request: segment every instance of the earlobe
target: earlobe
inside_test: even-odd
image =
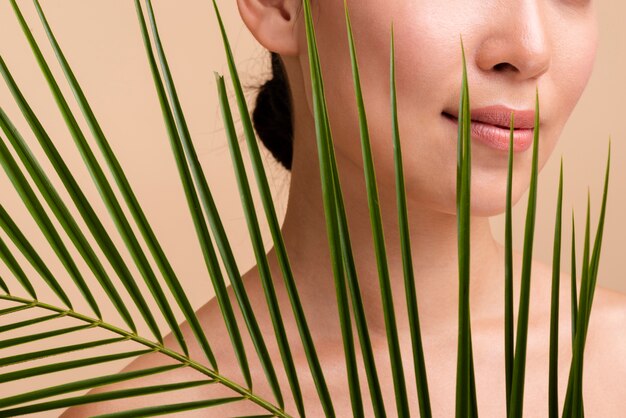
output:
[[[261,45],[270,51],[278,53],[283,56],[294,56],[298,54],[298,37],[294,27],[296,22],[296,16],[301,0],[237,0],[237,4],[239,12],[245,24],[250,32]]]

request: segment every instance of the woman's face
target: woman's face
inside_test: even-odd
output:
[[[532,138],[531,129],[537,88],[540,104],[539,169],[547,161],[567,120],[585,87],[593,67],[597,43],[597,28],[592,0],[353,0],[348,5],[357,51],[361,80],[380,190],[394,186],[389,77],[390,55],[390,23],[394,25],[398,111],[408,197],[435,210],[455,214],[457,131],[456,121],[449,116],[458,113],[462,74],[461,35],[465,49],[470,93],[470,102],[476,127],[472,137],[472,213],[483,217],[504,212],[508,155],[508,125],[510,110],[525,111],[516,113],[519,123],[514,145],[513,200],[517,201],[529,186],[532,151]],[[358,122],[347,39],[343,0],[311,0],[333,136],[338,157],[362,167]],[[313,116],[304,23],[300,18],[300,54],[309,110]],[[505,148],[499,148],[485,143],[503,133],[506,137]],[[496,128],[492,124],[505,124],[506,128]]]

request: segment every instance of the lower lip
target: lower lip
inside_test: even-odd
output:
[[[502,151],[508,151],[510,139],[510,129],[471,120],[471,136],[476,140],[494,149]],[[515,129],[513,135],[513,152],[522,152],[530,148],[533,142],[534,136],[534,129]],[[442,114],[443,117],[452,123],[458,128],[458,120],[452,116],[447,114]]]

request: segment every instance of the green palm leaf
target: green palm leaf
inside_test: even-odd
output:
[[[506,401],[507,415],[510,414],[510,404],[513,368],[514,350],[514,346],[513,289],[513,259],[512,236],[512,182],[513,160],[514,124],[514,113],[512,112],[511,116],[508,159],[507,189],[506,194],[505,225],[505,292],[504,296],[505,302],[504,324],[505,334],[504,347],[505,345],[505,371]]]
[[[558,418],[558,331],[559,309],[560,260],[561,256],[561,230],[563,175],[563,165],[561,160],[559,184],[557,202],[557,211],[555,225],[554,247],[553,254],[553,268],[551,294],[550,336],[549,369],[549,413],[551,418]]]
[[[456,417],[463,417],[476,416],[475,411],[477,407],[474,379],[469,300],[470,278],[470,258],[469,231],[471,167],[471,125],[468,81],[464,48],[461,39],[463,69],[462,86],[458,118],[459,130],[457,146],[457,203],[459,284],[458,337],[456,387]]]
[[[527,345],[530,288],[532,257],[536,211],[537,187],[539,123],[539,99],[537,90],[536,99],[533,149],[529,197],[526,215],[521,280],[520,299],[518,313],[512,380],[509,417],[522,417]]]
[[[231,402],[239,401],[245,398],[241,397],[230,397],[228,398],[222,398],[199,401],[157,406],[149,407],[115,413],[99,415],[95,417],[106,418],[115,418],[146,417],[162,415],[209,407]]]
[[[61,314],[52,314],[44,316],[33,318],[26,320],[9,324],[8,325],[0,326],[0,333],[2,333],[28,326],[54,319],[58,318],[62,316]]]
[[[13,396],[4,398],[0,402],[0,407],[3,408],[27,402],[34,401],[49,397],[104,385],[159,373],[165,372],[183,366],[176,364],[123,373],[119,373],[87,379],[77,381],[28,392]]]
[[[65,346],[30,352],[2,358],[0,361],[0,367],[3,367],[15,364],[43,358],[72,352],[114,343],[124,341],[127,339],[123,337],[118,337],[116,338],[112,338],[85,343],[76,344]],[[22,305],[22,307],[26,307],[30,305]]]
[[[379,199],[376,183],[376,179],[363,97],[361,92],[360,79],[356,54],[350,20],[346,4],[346,25],[348,29],[349,41],[354,83],[356,93],[364,168],[369,210],[377,264],[385,324],[395,392],[397,413],[400,417],[409,416],[409,411],[406,387],[393,302],[382,223],[382,217],[380,212]]]
[[[330,416],[334,415],[331,399],[311,334],[308,327],[292,273],[271,195],[252,125],[244,95],[222,19],[215,0],[213,1],[223,42],[243,127],[245,137],[259,191],[286,288],[305,353],[320,400],[326,414]],[[264,286],[271,291],[271,284],[263,256],[260,257],[255,253],[259,265]],[[299,384],[291,377],[293,373],[287,373],[297,403],[300,403]],[[307,27],[312,27],[312,20],[308,1],[304,0],[305,20]],[[314,37],[307,36],[307,45],[310,54],[314,47]],[[253,243],[258,240],[255,233],[251,232]],[[271,312],[273,311],[272,304],[268,302]],[[312,72],[312,83],[316,75]],[[252,210],[245,213],[252,215]],[[274,326],[280,328],[279,324],[275,323]],[[299,405],[299,413],[303,413]],[[238,180],[244,176],[238,175]],[[319,113],[315,119],[320,118]],[[244,193],[242,199],[246,198]]]
[[[587,300],[589,272],[590,222],[590,196],[588,191],[587,205],[583,251],[581,278],[581,285],[578,316],[576,322],[576,333],[572,348],[572,358],[563,412],[563,417],[567,417],[572,416],[573,409],[574,397],[578,403],[582,394],[582,383],[579,375],[582,365],[582,359],[580,353],[583,347],[582,340],[582,335],[584,308],[584,304]]]
[[[130,340],[167,356],[176,361],[176,364],[129,372],[116,375],[107,375],[42,389],[15,396],[0,398],[0,408],[16,405],[20,403],[37,400],[43,398],[122,381],[169,371],[180,367],[189,367],[203,374],[271,412],[279,416],[288,417],[283,411],[256,395],[237,383],[197,362],[184,355],[144,338],[97,319],[40,302],[9,295],[0,295],[0,300],[6,300],[27,305],[59,313],[63,316],[83,322],[83,325],[63,328],[41,333],[37,333],[9,339],[0,340],[0,349],[28,343],[38,340],[85,330],[91,328],[97,327],[122,336],[121,338],[90,342],[48,350],[17,355],[0,359],[0,366],[25,362],[40,358],[122,341]],[[97,356],[85,361],[82,366],[94,365],[102,362],[102,356]],[[202,408],[204,403],[196,403],[196,408]],[[57,363],[53,367],[67,367]],[[123,392],[119,392],[119,399],[123,398]],[[4,416],[4,411],[0,410],[0,416]],[[21,373],[28,373],[22,369]]]
[[[420,417],[428,418],[432,416],[422,341],[413,270],[408,221],[407,207],[401,147],[397,110],[396,86],[395,77],[395,62],[394,33],[392,24],[391,31],[391,101],[393,120],[394,158],[395,164],[396,191],[398,206],[398,214],[401,242],[404,277],[413,352],[413,358],[420,411]]]
[[[6,211],[3,205],[0,203],[0,226],[10,238],[13,243],[20,251],[47,284],[68,308],[72,308],[72,305],[67,295],[41,258],[21,231],[17,225]],[[18,276],[18,281],[21,279]]]
[[[0,381],[7,382],[50,373],[91,365],[112,361],[134,357],[151,352],[153,350],[136,350],[134,351],[94,357],[63,362],[44,365],[2,374],[0,374]],[[54,317],[59,315],[51,315]]]
[[[146,3],[166,85],[180,137],[199,192],[200,198],[215,237],[237,299],[267,378],[280,405],[283,406],[282,396],[274,368],[269,357],[268,351],[253,312],[233,255],[215,204],[192,141],[165,56],[158,32],[151,2],[147,1]],[[233,329],[233,339],[242,362],[246,358],[240,338],[236,335],[237,330],[228,299],[224,294],[224,290],[221,286],[218,298],[224,310],[227,321]],[[250,381],[249,371],[246,371],[246,379]],[[195,326],[200,327],[196,320]]]
[[[92,177],[115,222],[117,227],[132,255],[147,285],[177,340],[185,352],[187,351],[186,344],[175,317],[162,289],[125,215],[113,191],[87,141],[59,88],[58,84],[52,75],[51,71],[20,12],[16,2],[12,0],[11,3],[14,9],[41,69],[46,79],[75,142]]]
[[[571,319],[572,341],[573,346],[575,341],[576,323],[578,305],[576,271],[576,252],[575,247],[576,245],[575,232],[574,211],[572,209],[572,234],[571,257]]]
[[[39,333],[35,333],[28,335],[20,337],[11,338],[0,341],[0,349],[2,349],[33,342],[39,340],[53,337],[57,336],[71,333],[75,331],[83,330],[88,328],[92,325],[78,325],[80,326],[67,327]],[[9,297],[1,297],[6,300]]]
[[[212,380],[200,380],[194,381],[134,388],[127,390],[122,390],[91,394],[73,397],[52,401],[43,402],[22,407],[0,411],[0,416],[17,416],[63,408],[90,403],[118,399],[127,399],[132,397],[190,388],[216,382]]]
[[[30,309],[35,305],[33,304],[29,304],[27,305],[20,305],[7,308],[3,309],[0,310],[0,316],[7,315],[24,310]],[[7,291],[7,294],[11,293]]]
[[[150,247],[164,276],[167,283],[177,301],[180,305],[186,318],[190,323],[193,331],[206,353],[208,359],[214,363],[215,361],[205,336],[201,330],[196,317],[182,288],[171,267],[167,261],[141,211],[136,208],[133,213],[140,224],[145,237],[151,243]],[[111,168],[115,172],[119,165],[108,148],[103,135],[85,99],[81,89],[68,64],[54,36],[38,1],[34,0],[35,6],[60,63],[77,97],[95,135],[99,138],[99,143],[105,155],[111,154],[108,159]],[[116,178],[121,188],[125,190],[125,196],[131,207],[136,201],[123,174],[118,174]]]
[[[229,141],[229,146],[239,174],[237,180],[244,207],[250,233],[253,238],[253,244],[259,265],[262,266],[261,272],[268,305],[277,337],[277,340],[284,366],[297,402],[301,403],[301,393],[294,362],[288,342],[276,294],[272,282],[268,262],[263,250],[263,243],[253,203],[250,189],[248,185],[242,158],[237,142],[232,118],[226,94],[223,78],[216,74],[220,98],[220,103]]]
[[[589,215],[590,209],[588,194],[588,203],[586,227],[581,276],[581,286],[576,323],[576,331],[574,341],[572,359],[563,414],[564,418],[574,413],[581,417],[584,416],[582,383],[584,351],[587,333],[599,267],[599,260],[603,236],[609,180],[611,149],[611,142],[609,138],[609,143],[602,202],[591,258],[589,260]]]
[[[5,281],[0,276],[0,288],[6,292],[8,295],[10,292],[8,286],[7,286]],[[0,315],[2,315],[3,311],[4,310],[0,310]]]
[[[27,276],[9,249],[4,241],[0,238],[0,257],[23,287],[27,290],[28,294],[34,299],[38,299],[34,289]],[[3,290],[8,294],[10,293],[5,283],[0,279],[2,286]]]
[[[157,67],[154,55],[151,48],[146,25],[140,3],[136,0],[135,4],[145,47],[167,130],[170,138],[170,143],[177,165],[190,210],[202,249],[207,267],[230,335],[237,354],[238,359],[248,386],[252,385],[247,361],[240,335],[228,297],[215,252],[202,214],[189,171],[184,159],[182,146],[165,93]],[[190,316],[194,318],[194,322],[199,330],[199,324],[185,296],[179,303],[184,303]],[[175,291],[179,296],[182,292],[179,285]],[[152,20],[153,28],[156,33],[155,21]],[[205,338],[206,349],[210,350]],[[209,351],[208,355],[211,359],[213,354]],[[202,332],[198,330],[198,334],[204,336]],[[162,52],[160,60],[164,60]],[[167,63],[163,63],[164,68]]]
[[[21,173],[15,162],[8,153],[8,149],[3,141],[0,151],[3,167],[33,217],[36,221],[49,243],[63,264],[95,314],[99,317],[101,316],[99,307],[93,295],[60,236],[33,190]],[[5,79],[11,91],[34,130],[41,127],[16,85],[2,57],[0,57],[0,72]]]
[[[0,397],[0,417],[17,416],[103,401],[124,400],[151,394],[163,394],[211,384],[227,388],[232,396],[177,401],[98,415],[109,417],[155,416],[209,408],[226,403],[254,403],[272,416],[289,417],[274,365],[249,299],[186,122],[161,40],[151,0],[145,0],[149,25],[139,0],[135,0],[138,22],[174,158],[213,289],[245,384],[239,383],[220,372],[208,338],[96,118],[37,0],[32,0],[55,55],[110,172],[145,243],[140,242],[77,121],[15,0],[10,0],[13,10],[75,143],[107,209],[159,311],[150,308],[120,252],[5,64],[0,56],[0,74],[102,253],[98,254],[8,115],[0,108],[0,163],[38,226],[92,313],[80,313],[72,306],[77,305],[1,203],[0,226],[8,238],[0,237],[0,257],[11,277],[0,277],[1,301],[0,349],[20,350],[10,355],[0,351],[0,369],[0,383],[21,383],[37,376],[86,368],[151,353],[167,357],[173,364],[84,378],[67,382],[59,381],[12,396]],[[329,117],[310,1],[303,1],[323,202],[353,417],[365,415],[364,403],[371,402],[375,417],[386,417],[382,386],[377,369],[352,248]],[[456,417],[478,417],[470,315],[470,240],[471,131],[469,87],[464,48],[461,40],[463,71],[457,149],[457,199],[459,288]],[[507,417],[522,417],[533,239],[536,208],[539,99],[537,93],[530,191],[526,222],[516,344],[513,349],[513,303],[511,199],[514,119],[511,115],[505,223],[505,370]],[[242,87],[217,2],[212,0],[224,47],[253,171],[309,370],[325,415],[333,418],[336,413],[294,279]],[[375,251],[397,416],[411,415],[392,294],[376,179],[354,37],[346,0],[344,10],[355,93],[371,227]],[[223,76],[215,73],[219,102],[246,219],[281,360],[298,415],[305,417],[304,397],[298,368],[291,349],[267,258]],[[420,417],[432,416],[414,277],[396,95],[394,37],[391,25],[390,88],[396,195],[405,290]],[[588,201],[580,296],[577,302],[574,218],[572,212],[572,359],[563,416],[583,416],[582,379],[585,342],[597,278],[605,217],[610,161],[610,140],[601,213],[593,247],[590,242]],[[555,227],[551,297],[549,408],[551,418],[558,415],[557,366],[563,168],[561,163]],[[253,387],[252,372],[212,239],[214,239],[275,403],[259,395]],[[131,387],[81,395],[75,392],[150,376],[157,379],[176,370],[192,370],[203,375],[199,380]],[[124,324],[119,326],[100,315],[101,302],[93,295],[91,277],[83,277],[76,264],[83,260]],[[209,364],[192,357],[175,314],[181,312]],[[362,399],[352,320],[355,326],[371,400]],[[80,256],[74,258],[31,183],[37,190]],[[166,322],[181,350],[164,346],[158,319]],[[144,320],[152,336],[138,335],[136,319]],[[50,344],[46,350],[33,350],[26,345],[40,340]],[[40,300],[46,287],[59,299],[53,302]],[[78,344],[54,343],[69,336],[83,338]],[[161,277],[154,270],[141,245],[146,245]],[[39,276],[32,278],[23,264],[25,260]],[[117,279],[108,275],[106,262],[112,267]],[[93,338],[92,329],[108,335]],[[91,354],[91,349],[106,349],[106,353]],[[26,294],[9,293],[10,287]],[[72,353],[77,358],[61,359]]]
[[[88,264],[112,302],[124,320],[132,330],[136,332],[136,327],[128,310],[121,302],[120,296],[84,235],[80,230],[77,224],[71,216],[69,211],[35,159],[21,136],[4,112],[0,108],[0,125],[14,147],[20,154],[22,162],[24,162],[32,177],[37,183],[39,189],[81,254]],[[16,187],[25,199],[36,199],[24,176],[4,143],[0,143],[0,159],[7,173],[13,180]],[[23,276],[23,272],[20,272],[16,262],[7,254],[8,260],[4,260],[11,266],[14,262],[17,270],[14,274]],[[28,279],[24,276],[22,280],[28,283]],[[34,300],[38,298],[33,295]]]

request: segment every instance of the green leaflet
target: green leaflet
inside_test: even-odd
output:
[[[48,387],[0,399],[0,416],[15,416],[87,403],[168,392],[215,383],[231,390],[233,396],[187,402],[181,399],[170,403],[101,415],[113,417],[150,416],[207,408],[227,402],[254,402],[273,416],[288,417],[278,376],[241,279],[240,273],[193,143],[161,43],[151,0],[144,0],[150,22],[147,26],[139,0],[135,0],[140,26],[174,156],[205,261],[245,384],[241,385],[220,373],[208,339],[176,276],[51,29],[38,0],[32,1],[64,74],[145,244],[139,241],[15,1],[10,2],[76,144],[106,206],[159,310],[152,312],[127,265],[38,118],[0,56],[0,73],[102,253],[96,252],[8,116],[0,107],[0,160],[18,193],[95,316],[76,312],[68,294],[23,233],[0,203],[0,226],[8,239],[0,236],[0,257],[12,277],[0,277],[1,302],[0,349],[16,347],[24,352],[0,358],[0,367],[19,365],[0,374],[0,382],[24,381],[31,377],[159,352],[175,361],[174,365],[94,377],[71,382],[56,382]],[[385,401],[398,416],[409,416],[418,405],[410,405],[404,376],[409,360],[401,358],[372,154],[356,49],[346,0],[344,6],[370,214],[395,397],[384,400],[354,261],[329,118],[310,2],[303,0],[316,134],[327,229],[351,403],[354,416],[364,416],[364,406],[370,402],[376,417],[386,417]],[[478,417],[469,302],[470,262],[471,129],[468,79],[464,52],[457,155],[457,189],[459,288],[456,417]],[[513,283],[511,207],[513,116],[511,122],[505,229],[505,370],[507,417],[522,417],[533,239],[536,208],[539,99],[537,93],[530,191],[526,222],[516,342],[513,346]],[[311,335],[291,269],[237,69],[216,0],[211,0],[218,20],[251,163],[313,384],[326,417],[336,415],[322,363]],[[271,277],[234,122],[224,78],[216,73],[220,105],[244,209],[286,378],[299,416],[306,416],[299,369],[294,359]],[[593,247],[591,241],[588,201],[580,292],[577,296],[574,218],[572,213],[571,298],[573,354],[563,416],[583,416],[582,380],[584,348],[598,272],[605,217],[610,161],[610,142],[601,212]],[[395,81],[393,24],[391,32],[390,89],[397,205],[405,289],[420,417],[432,416],[420,326],[412,265]],[[549,414],[557,417],[558,323],[563,173],[561,164],[554,237],[550,327]],[[275,403],[255,394],[250,366],[213,244],[214,237]],[[74,391],[170,371],[179,368],[190,368],[205,375],[206,379],[148,386],[80,396],[67,395]],[[83,277],[46,209],[50,209],[109,299],[98,301],[91,292],[92,277]],[[212,368],[192,358],[171,304],[172,299],[185,318]],[[371,399],[362,399],[352,321],[355,326]],[[55,341],[92,329],[108,332],[112,338],[99,337],[77,344],[59,344]],[[165,346],[155,316],[160,313],[181,346],[180,352]],[[99,309],[101,302],[113,304],[128,330],[102,320]],[[118,344],[139,344],[138,350],[124,347],[120,353],[90,356],[87,349]],[[64,307],[38,300],[47,286]],[[143,319],[154,337],[138,336],[134,322]],[[25,344],[40,340],[50,341],[51,349],[32,351]],[[162,277],[158,277],[142,247],[146,245]],[[124,289],[107,273],[105,262],[110,264]],[[49,324],[50,331],[31,331],[36,324]],[[49,207],[45,209],[31,184],[33,183]],[[28,298],[8,293],[10,288],[28,294]],[[69,352],[78,356],[71,360],[59,358]],[[30,277],[27,267],[32,267],[39,277]],[[47,359],[33,367],[30,361]],[[51,400],[45,398],[65,394],[63,398]],[[23,313],[36,315],[24,319]]]

